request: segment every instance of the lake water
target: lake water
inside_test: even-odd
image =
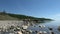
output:
[[[47,28],[50,27],[54,29],[52,30],[54,33],[55,34],[60,34],[60,33],[57,29],[59,25],[60,27],[60,22],[58,21],[51,21],[53,22],[46,23],[42,23],[34,26],[37,26],[35,27],[32,26],[28,28],[31,30],[36,31],[46,31],[48,33],[46,34],[50,34],[50,32],[48,31],[51,31]],[[40,25],[44,25],[47,26],[41,29],[39,26]],[[36,33],[35,32],[35,34],[36,34]]]

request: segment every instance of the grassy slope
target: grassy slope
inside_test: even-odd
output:
[[[19,18],[15,18],[10,16],[6,14],[1,13],[3,14],[1,14],[0,12],[0,20],[17,20]]]
[[[53,19],[44,18],[40,18],[29,16],[17,14],[10,14],[8,13],[9,16],[20,19],[26,19],[37,20],[44,21],[42,20],[47,20],[51,21]]]
[[[51,19],[43,18],[38,18],[30,16],[22,15],[18,14],[14,14],[2,12],[2,14],[0,11],[0,20],[16,20],[27,19],[36,20],[43,21],[47,21],[45,20],[51,21]]]

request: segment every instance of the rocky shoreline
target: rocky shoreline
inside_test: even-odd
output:
[[[14,20],[9,21],[5,20],[6,21],[0,21],[0,34],[35,34],[33,33],[38,34],[56,34],[53,30],[55,29],[51,27],[47,27],[44,25],[39,25],[38,27],[40,30],[39,31],[37,30],[33,31],[32,29],[28,29],[30,25],[31,26],[33,26],[30,28],[37,28],[36,26],[32,25],[28,22],[22,21],[16,21],[18,20],[14,21],[16,20],[12,21]],[[60,26],[57,27],[59,28],[55,28],[59,31],[60,31]],[[49,30],[47,31],[43,29],[45,29]]]

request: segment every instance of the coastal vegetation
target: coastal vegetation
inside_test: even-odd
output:
[[[29,20],[29,19],[33,21],[43,22],[48,21],[52,21],[52,19],[44,18],[39,18],[31,16],[29,16],[18,14],[8,13],[5,11],[1,12],[0,13],[0,20],[22,20],[26,19]]]

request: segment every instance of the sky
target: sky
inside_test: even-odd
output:
[[[60,14],[60,0],[0,0],[0,11],[6,10],[5,11],[10,13],[21,14],[31,16],[38,17],[41,18],[39,17],[44,18],[51,18],[59,20]]]

